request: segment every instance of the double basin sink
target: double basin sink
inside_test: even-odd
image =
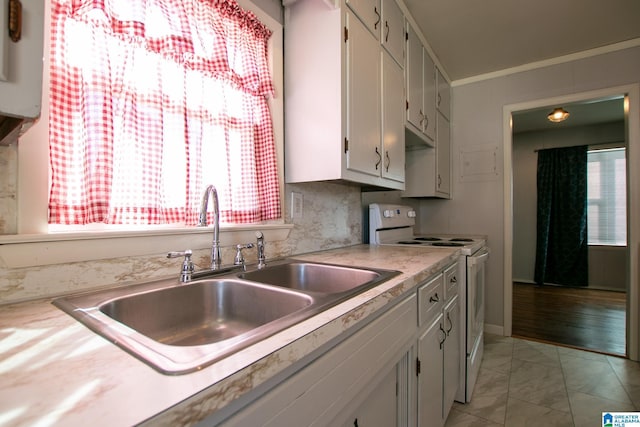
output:
[[[314,263],[289,259],[273,263],[261,270],[228,272],[210,272],[199,274],[189,283],[181,284],[176,278],[159,280],[57,299],[52,303],[85,325],[159,371],[166,374],[182,374],[198,370],[344,301],[397,275],[397,271]]]

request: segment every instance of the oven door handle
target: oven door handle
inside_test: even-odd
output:
[[[490,253],[489,249],[487,247],[483,247],[485,248],[480,249],[477,253],[469,257],[468,258],[468,264],[471,266],[477,265],[484,262],[488,257]]]

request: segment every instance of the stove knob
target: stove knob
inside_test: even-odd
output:
[[[411,210],[407,212],[407,216],[410,218],[416,218],[416,212],[413,210]]]

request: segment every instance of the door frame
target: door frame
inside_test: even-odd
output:
[[[512,264],[513,260],[513,197],[512,154],[513,148],[512,125],[512,112],[531,109],[621,95],[625,95],[625,117],[627,132],[627,190],[628,254],[626,336],[627,356],[632,360],[640,360],[640,191],[640,165],[640,146],[640,84],[631,84],[549,98],[541,99],[503,106],[504,174],[504,271],[504,293],[503,334],[508,337],[512,334],[513,280]]]

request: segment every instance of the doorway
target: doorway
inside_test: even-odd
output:
[[[552,99],[540,100],[504,107],[505,171],[514,171],[513,159],[516,148],[512,132],[516,123],[518,112],[543,108],[549,111],[558,105],[567,105],[624,97],[624,112],[627,122],[625,139],[629,145],[628,160],[628,199],[629,203],[628,218],[628,248],[625,252],[625,284],[626,296],[623,324],[626,332],[622,332],[626,339],[627,349],[624,353],[634,360],[638,360],[638,263],[630,261],[638,258],[638,228],[636,224],[639,212],[638,205],[639,197],[637,183],[639,171],[631,165],[638,164],[640,146],[640,127],[638,123],[639,92],[637,84],[629,87],[614,88]],[[513,175],[505,172],[505,254],[504,317],[505,335],[511,335],[513,331],[513,320],[515,304],[513,278],[518,279],[514,267],[515,257],[520,256],[514,247],[515,227],[514,216],[516,200]],[[629,121],[630,109],[632,113]]]
[[[623,95],[611,98],[590,100],[562,105],[569,118],[560,122],[552,122],[546,118],[554,106],[512,112],[513,240],[513,335],[617,355],[626,355],[626,263],[627,257],[626,234],[626,131]],[[547,227],[540,229],[541,216],[550,221],[543,221]],[[546,185],[540,186],[540,177]]]

